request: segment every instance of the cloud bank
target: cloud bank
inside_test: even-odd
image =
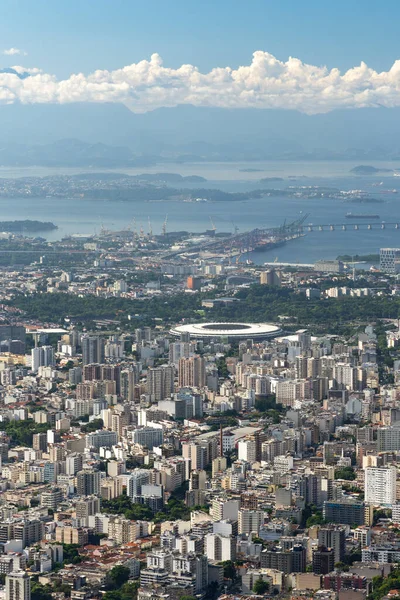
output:
[[[11,47],[11,48],[3,50],[3,55],[10,56],[20,55],[23,56],[27,56],[27,53],[19,48]]]
[[[17,65],[0,73],[0,104],[20,103],[27,104],[41,103],[104,102],[122,103],[134,112],[145,112],[164,107],[172,107],[183,104],[206,107],[278,109],[293,109],[310,114],[329,112],[335,109],[352,109],[377,106],[392,107],[400,106],[400,60],[396,60],[389,71],[378,72],[370,68],[363,62],[343,73],[336,68],[331,69],[307,64],[296,58],[290,58],[284,63],[265,51],[256,51],[249,65],[234,69],[229,67],[215,68],[207,73],[201,73],[197,67],[186,63],[176,69],[165,67],[160,56],[154,53],[150,59],[135,63],[113,71],[97,70],[88,75],[74,74],[63,81],[38,69],[27,69]]]

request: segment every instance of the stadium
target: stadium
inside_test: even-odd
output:
[[[282,333],[281,328],[273,324],[267,323],[227,323],[195,323],[176,326],[169,331],[173,335],[179,337],[183,334],[189,334],[192,339],[202,339],[222,337],[233,339],[265,339],[274,337]]]

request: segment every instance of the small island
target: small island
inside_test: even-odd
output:
[[[151,173],[136,175],[131,178],[137,179],[142,181],[155,182],[173,183],[184,182],[190,182],[197,183],[205,182],[208,180],[205,178],[200,176],[194,175],[183,176],[179,174],[165,172],[167,173]]]
[[[337,260],[339,260],[345,262],[353,262],[353,260],[356,264],[358,262],[377,263],[379,262],[380,258],[379,254],[375,254],[371,253],[372,254],[361,255],[355,254],[354,256],[347,254],[337,256]]]
[[[276,182],[283,181],[284,179],[280,177],[268,177],[260,179],[259,183],[264,184],[268,184],[272,182]]]
[[[51,222],[45,222],[34,220],[17,220],[13,221],[0,221],[0,231],[14,233],[34,232],[49,231],[53,230],[58,229],[57,225]]]
[[[373,166],[367,165],[360,165],[351,169],[350,172],[355,174],[358,175],[371,175],[379,173],[387,173],[392,172],[392,169],[384,168],[378,168]]]

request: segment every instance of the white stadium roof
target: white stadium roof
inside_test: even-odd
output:
[[[280,327],[270,323],[228,323],[196,323],[176,326],[170,330],[170,333],[176,336],[187,333],[193,338],[203,339],[207,338],[224,337],[240,339],[258,338],[263,339],[277,336],[283,332]]]

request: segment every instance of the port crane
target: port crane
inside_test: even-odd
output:
[[[211,225],[211,229],[215,234],[216,230],[216,227],[213,221],[211,216],[209,216],[209,218]]]
[[[231,222],[234,229],[234,234],[232,235],[237,235],[239,230],[239,229],[236,224],[232,221]]]

